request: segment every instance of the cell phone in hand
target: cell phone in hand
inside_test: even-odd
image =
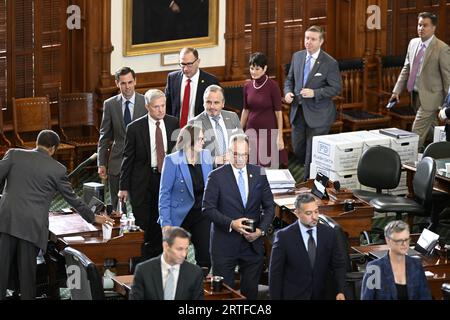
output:
[[[386,109],[389,110],[393,108],[397,103],[397,100],[395,99],[391,99],[393,100],[390,100],[386,106]]]

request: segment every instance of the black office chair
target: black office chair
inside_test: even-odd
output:
[[[362,155],[359,161],[357,169],[357,176],[359,181],[362,185],[376,189],[376,192],[358,189],[353,190],[353,194],[359,198],[367,202],[382,195],[386,197],[390,195],[381,192],[384,190],[397,188],[401,175],[401,158],[395,150],[382,146],[373,146],[366,150]]]
[[[105,300],[102,277],[98,271],[94,263],[89,258],[79,251],[67,246],[62,252],[63,256],[65,257],[68,280],[68,285],[72,284],[75,287],[70,289],[72,300]],[[79,276],[79,279],[74,278]]]
[[[434,231],[438,223],[437,215],[432,214],[432,193],[436,170],[436,165],[433,159],[429,157],[425,157],[418,163],[415,175],[413,181],[414,199],[405,198],[396,196],[394,197],[381,197],[370,200],[370,203],[377,212],[395,212],[397,215],[396,219],[400,221],[402,213],[407,213],[412,215],[431,218],[431,223],[427,228]]]
[[[423,153],[423,158],[427,157],[431,157],[435,159],[437,159],[450,158],[450,142],[448,141],[441,141],[439,142],[435,142],[428,145],[425,149]]]

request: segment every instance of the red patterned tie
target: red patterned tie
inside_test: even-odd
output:
[[[164,159],[165,155],[162,131],[160,127],[160,121],[156,121],[155,140],[156,145],[157,163],[157,167],[159,172],[161,172]]]
[[[416,56],[413,63],[412,69],[411,69],[407,84],[407,89],[410,93],[414,90],[414,86],[419,69],[420,65],[420,62],[423,56],[424,56],[425,46],[426,45],[422,44],[421,47]]]
[[[182,108],[180,116],[180,128],[183,128],[187,123],[189,111],[190,93],[190,85],[191,79],[187,79],[185,88],[184,93]]]

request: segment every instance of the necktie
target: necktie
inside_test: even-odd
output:
[[[303,86],[304,88],[307,81],[310,72],[311,66],[311,55],[308,55],[306,59],[306,62],[304,67],[303,80]]]
[[[183,128],[187,123],[187,121],[189,113],[190,91],[190,85],[191,79],[187,79],[185,87],[182,105],[182,108],[180,116],[180,128]]]
[[[414,90],[414,86],[416,79],[420,66],[421,59],[422,59],[424,55],[425,49],[426,48],[424,44],[422,44],[420,49],[417,54],[414,60],[412,68],[410,72],[407,84],[407,89],[410,93]]]
[[[162,131],[160,127],[160,121],[156,121],[155,139],[156,145],[157,163],[157,167],[159,172],[161,172],[165,154],[164,147],[162,132]]]
[[[168,276],[166,282],[166,284],[164,290],[164,300],[174,300],[175,292],[175,284],[174,267],[170,267],[168,270]]]
[[[309,237],[308,242],[308,255],[310,260],[311,266],[312,267],[314,267],[315,260],[316,254],[316,244],[315,242],[312,234],[313,230],[308,230]]]
[[[244,207],[246,207],[247,199],[245,187],[245,184],[243,174],[243,169],[239,170],[238,182],[238,186],[241,197]]]
[[[129,107],[130,102],[128,99],[125,103],[124,118],[124,122],[126,128],[131,121],[131,115]]]
[[[217,140],[218,148],[216,155],[222,155],[225,153],[226,145],[224,134],[222,128],[219,123],[220,117],[220,115],[212,117],[213,121],[214,119],[215,125],[216,136]]]

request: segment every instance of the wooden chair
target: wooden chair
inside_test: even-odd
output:
[[[84,154],[89,151],[91,153],[96,151],[99,137],[99,131],[96,125],[94,103],[94,95],[91,93],[65,93],[59,95],[59,125],[63,142],[75,146],[76,162],[77,164],[81,163],[85,156]]]
[[[6,137],[3,132],[3,112],[0,108],[0,158],[1,160],[11,146],[11,144],[9,140]]]
[[[341,95],[343,119],[345,129],[351,131],[366,130],[387,127],[390,123],[390,117],[379,112],[370,111],[367,101],[367,92],[369,88],[369,67],[365,59],[361,58],[355,59],[344,59],[338,61],[342,79],[342,91]],[[376,109],[379,109],[377,104]]]
[[[28,149],[32,149],[36,147],[36,138],[38,132],[44,129],[51,129],[51,119],[49,97],[34,97],[32,98],[22,98],[18,99],[12,98],[13,122],[14,137],[16,146]],[[60,143],[56,154],[60,156],[67,161],[67,165],[68,171],[72,171],[74,163],[74,153],[75,147],[64,143]]]
[[[395,107],[388,111],[385,107],[389,100],[392,94],[392,91],[397,81],[398,76],[403,68],[405,56],[386,56],[382,57],[377,54],[375,57],[378,71],[377,74],[378,90],[374,93],[369,91],[369,94],[375,94],[379,102],[379,107],[385,114],[389,115],[392,119],[391,125],[406,130],[411,131],[415,117],[415,113],[411,105],[410,97],[409,93],[405,90],[400,97],[400,102]]]

